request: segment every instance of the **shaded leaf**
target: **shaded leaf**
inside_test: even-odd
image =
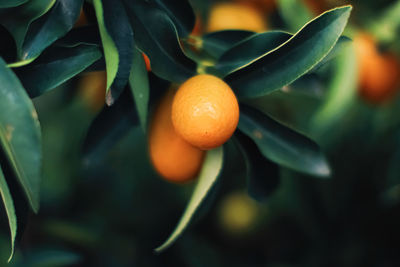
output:
[[[25,264],[32,267],[53,267],[72,266],[77,264],[81,262],[82,258],[79,254],[75,253],[75,252],[57,249],[41,249],[29,254],[24,261]]]
[[[26,60],[32,58],[36,58],[41,52],[55,41],[66,34],[73,26],[77,19],[78,19],[83,2],[83,0],[77,0],[73,1],[67,0],[58,0],[51,9],[51,10],[31,24],[25,38],[21,53],[21,60]]]
[[[133,56],[134,43],[133,38],[133,33],[124,7],[121,0],[93,0],[94,4],[104,51],[107,73],[107,82],[106,103],[111,106],[119,96],[128,82]]]
[[[137,108],[139,120],[144,131],[146,131],[147,127],[147,115],[149,99],[149,81],[145,63],[142,54],[139,50],[135,49],[134,51],[132,68],[130,73],[129,82],[135,102]]]
[[[21,84],[13,72],[6,66],[4,61],[0,59],[0,94],[0,141],[3,149],[23,189],[34,212],[37,212],[39,208],[39,191],[41,176],[41,160],[42,156],[41,147],[41,136],[40,127],[36,111],[32,103]]]
[[[72,47],[76,46],[80,44],[97,45],[101,46],[101,39],[99,31],[97,25],[87,25],[89,26],[85,26],[74,28],[70,31],[62,38],[57,41],[56,44],[61,46],[68,47]]]
[[[10,229],[11,241],[11,251],[10,256],[8,260],[8,262],[10,262],[12,258],[14,253],[15,239],[17,231],[17,220],[15,212],[15,210],[12,197],[9,190],[8,186],[3,173],[2,169],[0,167],[0,192],[8,219]]]
[[[254,142],[248,137],[238,130],[235,132],[234,139],[240,150],[243,154],[245,158],[246,162],[247,176],[247,182],[248,194],[256,200],[259,201],[264,201],[268,200],[269,196],[275,191],[279,184],[279,166],[265,158],[261,153]]]
[[[222,168],[223,160],[223,147],[221,147],[208,151],[204,161],[203,166],[198,177],[198,182],[196,186],[189,202],[179,222],[174,230],[166,241],[162,245],[154,250],[159,253],[163,251],[172,245],[179,237],[187,227],[196,211],[204,200],[215,183],[217,179]]]
[[[101,53],[98,47],[94,45],[82,45],[84,44],[73,47],[61,47],[55,46],[48,49],[36,60],[32,64],[16,69],[16,72],[30,97],[36,97],[55,88],[81,72],[96,61],[101,58]]]
[[[279,123],[268,116],[255,109],[242,104],[238,128],[254,141],[263,155],[270,160],[288,168],[298,171],[317,176],[325,177],[330,175],[330,169],[323,154],[316,143],[307,137]]]
[[[6,8],[15,7],[27,2],[29,0],[2,0],[0,3],[0,8]]]
[[[148,2],[144,1],[137,2],[125,1],[126,5],[128,9],[128,13],[133,30],[135,33],[136,46],[149,57],[151,64],[152,71],[161,78],[171,81],[179,83],[184,81],[195,74],[196,70],[196,63],[187,57],[183,52],[177,35],[177,31],[172,20],[169,17],[166,12],[157,7],[157,5],[151,1]]]
[[[258,97],[269,93],[291,83],[309,71],[314,67],[329,53],[336,43],[346,24],[351,10],[350,5],[345,7],[337,8],[323,14],[307,24],[287,41],[277,48],[267,53],[255,61],[238,69],[232,73],[228,75],[225,79],[235,90],[238,97],[243,97],[247,98]]]

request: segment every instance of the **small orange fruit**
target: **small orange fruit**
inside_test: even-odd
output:
[[[262,32],[267,30],[267,26],[265,18],[259,10],[247,5],[232,3],[220,3],[213,6],[210,11],[207,28],[208,32],[231,29],[246,30],[257,32]]]
[[[194,178],[199,171],[202,164],[205,152],[199,149],[194,147],[177,135],[172,124],[171,117],[171,112],[173,99],[176,90],[170,89],[162,99],[152,117],[149,133],[149,149],[151,161],[153,165],[159,174],[168,181],[173,182],[180,183],[188,181]]]
[[[151,71],[150,59],[148,57],[145,53],[142,53],[142,55],[144,59],[146,67],[147,72],[148,71]]]
[[[208,74],[201,74],[193,77],[184,82],[180,87],[174,98],[172,109],[172,121],[176,131],[181,137],[194,146],[204,150],[215,148],[225,143],[231,137],[237,126],[239,118],[239,106],[235,95],[227,83],[219,78]]]
[[[91,111],[95,113],[99,111],[103,107],[105,103],[106,83],[107,78],[105,71],[97,71],[93,72],[87,73],[81,77],[81,79],[78,84],[78,95],[88,107]]]

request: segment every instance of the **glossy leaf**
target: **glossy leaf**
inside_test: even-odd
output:
[[[17,220],[15,212],[15,210],[12,197],[9,190],[8,186],[3,173],[2,169],[0,167],[0,192],[3,202],[5,210],[7,214],[9,224],[11,241],[11,251],[10,256],[8,260],[9,263],[12,258],[14,253],[15,239],[17,231]]]
[[[106,103],[111,106],[119,96],[128,82],[133,56],[134,43],[133,38],[133,33],[124,7],[121,0],[94,0],[94,5],[98,22],[104,50],[107,73],[107,82]]]
[[[143,1],[139,2],[125,1],[128,8],[128,13],[133,30],[135,34],[136,46],[149,57],[151,63],[152,71],[158,76],[167,80],[179,83],[184,81],[195,74],[196,68],[196,63],[187,57],[183,52],[177,35],[177,31],[174,24],[165,11],[159,9],[155,3]]]
[[[262,96],[291,83],[309,71],[319,63],[332,49],[343,31],[348,19],[351,9],[350,5],[345,7],[337,8],[323,14],[307,24],[298,32],[294,35],[285,43],[254,61],[240,68],[228,75],[225,79],[235,91],[238,97],[250,98]]]
[[[219,31],[210,33],[203,36],[201,40],[201,48],[217,59],[224,53],[237,43],[244,40],[254,34],[254,32],[241,30],[225,30],[223,31]]]
[[[133,58],[133,62],[129,80],[130,87],[134,98],[137,109],[140,122],[142,127],[145,132],[147,128],[147,114],[149,99],[149,81],[145,63],[142,54],[139,50],[135,49]]]
[[[77,0],[73,1],[67,0],[58,0],[54,5],[49,12],[32,23],[26,35],[22,49],[22,56],[21,60],[26,60],[32,58],[36,58],[41,52],[55,41],[66,34],[70,30],[71,30],[80,13],[83,2],[83,0]]]
[[[330,175],[330,169],[323,154],[316,143],[307,137],[283,125],[257,110],[248,106],[242,105],[238,128],[252,139],[256,144],[263,155],[270,160],[281,165],[292,169],[298,171],[317,176],[325,177]]]
[[[0,141],[3,149],[23,189],[34,212],[37,212],[39,208],[39,191],[41,176],[41,160],[42,156],[41,147],[41,136],[40,127],[36,111],[30,99],[19,81],[13,72],[6,66],[4,61],[0,58]]]
[[[0,22],[12,35],[15,40],[17,48],[18,60],[24,59],[22,52],[22,48],[25,36],[31,23],[35,20],[43,15],[50,10],[50,9],[56,2],[56,0],[31,0],[19,6],[11,8],[0,10]]]
[[[218,61],[216,67],[224,76],[234,70],[255,60],[261,56],[285,42],[293,35],[285,32],[275,31],[266,32],[255,34],[241,41],[236,44],[222,55]]]
[[[32,64],[16,69],[16,72],[24,86],[30,97],[36,97],[55,88],[81,72],[96,61],[101,58],[101,53],[98,47],[93,45],[82,45],[84,44],[73,47],[52,47],[48,49],[36,60]]]
[[[264,157],[259,150],[254,142],[248,137],[238,130],[235,132],[234,139],[240,150],[243,154],[245,158],[246,162],[247,178],[247,182],[248,194],[256,200],[259,201],[264,201],[268,200],[269,196],[275,191],[279,184],[279,166]]]
[[[196,211],[207,196],[210,190],[215,183],[222,168],[223,160],[223,147],[221,147],[211,150],[207,152],[203,166],[198,177],[198,182],[196,186],[189,202],[179,222],[176,227],[172,233],[169,237],[162,245],[154,250],[159,253],[165,250],[173,244],[179,237],[187,227]]]

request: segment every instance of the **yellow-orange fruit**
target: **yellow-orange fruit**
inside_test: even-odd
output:
[[[239,106],[236,97],[228,84],[219,78],[208,74],[201,74],[193,77],[184,82],[180,87],[174,98],[172,109],[172,121],[176,131],[181,137],[191,144],[205,150],[214,148],[222,145],[232,136],[237,126],[239,118]]]
[[[378,51],[375,40],[369,35],[365,33],[360,33],[354,38],[354,42],[359,69],[359,93],[366,101],[378,104],[392,99],[398,90],[400,79],[400,65],[398,59],[393,55],[388,53],[382,54]]]
[[[231,29],[246,30],[257,32],[262,32],[267,30],[267,24],[262,12],[259,11],[259,10],[247,5],[238,4],[234,3],[220,3],[213,6],[210,11],[207,28],[208,32]]]
[[[152,117],[149,133],[149,151],[152,164],[159,174],[168,181],[172,182],[181,183],[186,182],[194,178],[201,168],[205,152],[199,149],[194,147],[177,135],[172,124],[171,115],[172,104],[175,91],[176,90],[170,89],[163,98],[159,104]]]
[[[88,107],[92,112],[97,112],[104,106],[105,102],[106,84],[106,80],[107,80],[105,71],[97,71],[93,72],[87,73],[81,77],[81,79],[78,84],[78,95]]]

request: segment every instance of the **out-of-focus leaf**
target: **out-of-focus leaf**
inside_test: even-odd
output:
[[[341,36],[338,40],[335,45],[326,57],[325,57],[309,72],[314,72],[318,70],[318,69],[326,64],[341,54],[342,50],[346,49],[346,48],[352,41],[351,39],[345,36]]]
[[[56,46],[48,49],[36,60],[32,64],[16,69],[16,72],[30,97],[36,97],[55,88],[81,72],[100,58],[101,58],[101,53],[98,47],[94,45],[86,45],[82,44],[74,47],[60,47]]]
[[[201,38],[201,48],[209,54],[217,59],[224,53],[237,43],[249,37],[254,34],[254,32],[241,30],[226,30],[222,31],[213,32],[205,35]]]
[[[54,267],[73,266],[81,261],[82,257],[78,254],[74,252],[64,250],[48,249],[41,249],[30,254],[25,258],[24,263],[25,266],[36,267]]]
[[[187,0],[155,0],[160,7],[168,14],[170,18],[174,23],[178,33],[179,37],[184,37],[190,34],[195,24],[195,15],[193,10],[190,4]]]
[[[236,44],[222,55],[218,61],[217,65],[215,66],[222,75],[224,76],[234,70],[255,60],[261,56],[285,42],[293,35],[285,32],[275,31],[266,32],[255,34]]]
[[[125,1],[128,9],[128,13],[135,36],[136,44],[140,50],[144,52],[150,59],[152,71],[158,76],[166,80],[180,83],[186,80],[190,77],[194,75],[197,67],[196,63],[187,57],[183,52],[177,35],[177,31],[172,20],[169,17],[166,12],[159,8],[156,4],[151,1],[141,1],[139,2]]]
[[[279,183],[279,169],[278,165],[270,161],[263,156],[259,150],[254,142],[248,137],[242,133],[239,130],[235,132],[234,138],[240,150],[243,154],[246,161],[248,194],[256,200],[259,201],[263,201],[267,200],[270,195],[274,192],[277,187]]]
[[[169,237],[162,245],[154,250],[159,253],[163,251],[172,245],[179,237],[187,227],[196,211],[200,206],[200,205],[207,196],[209,192],[212,188],[216,181],[222,168],[223,160],[223,147],[221,147],[208,151],[204,161],[203,166],[198,177],[198,182],[196,186],[189,202],[179,222],[176,227],[172,233]]]
[[[393,4],[389,5],[384,12],[380,12],[379,18],[371,20],[370,24],[367,28],[374,34],[381,43],[389,43],[394,41],[398,37],[398,33],[400,28],[400,1],[393,1]]]
[[[19,6],[0,10],[0,22],[12,35],[15,40],[17,49],[17,54],[18,60],[22,60],[23,58],[22,48],[25,36],[31,23],[38,18],[45,14],[56,2],[56,0],[31,0]]]
[[[279,123],[268,116],[255,109],[248,106],[242,105],[238,128],[254,141],[264,156],[270,160],[288,168],[316,176],[325,177],[330,175],[330,169],[323,154],[316,143],[307,137]]]
[[[130,87],[136,104],[139,119],[142,127],[145,132],[147,128],[147,114],[149,99],[149,84],[148,75],[145,63],[142,54],[139,50],[135,49],[133,57],[133,62],[129,80]]]
[[[0,192],[8,219],[9,223],[11,239],[11,249],[10,258],[9,256],[8,262],[10,262],[13,256],[14,252],[14,246],[17,229],[17,219],[15,214],[15,210],[12,197],[9,190],[8,186],[1,168],[0,169]]]
[[[20,5],[23,4],[29,0],[2,0],[0,3],[0,8],[6,8],[15,7]]]
[[[319,63],[332,49],[343,31],[348,19],[351,9],[350,5],[345,7],[337,8],[323,14],[307,24],[291,38],[280,46],[247,65],[243,66],[227,76],[225,79],[235,90],[236,94],[240,97],[249,98],[262,96],[291,83],[309,71]]]
[[[312,14],[308,8],[304,5],[304,1],[294,0],[278,0],[278,9],[280,14],[290,30],[295,31],[303,25],[312,19]]]
[[[58,0],[51,9],[51,10],[31,24],[25,38],[22,49],[21,60],[26,60],[31,58],[35,58],[46,48],[59,38],[65,35],[72,28],[80,13],[83,2],[83,0],[77,0],[73,1],[67,0]]]
[[[93,0],[104,50],[107,72],[107,82],[106,103],[111,106],[119,96],[128,82],[133,56],[134,45],[133,34],[122,0]]]
[[[41,145],[41,134],[40,127],[36,111],[31,101],[17,77],[6,65],[4,61],[0,58],[0,141],[3,149],[23,189],[34,212],[37,212],[39,208],[39,191],[41,176],[41,160],[42,156]]]

